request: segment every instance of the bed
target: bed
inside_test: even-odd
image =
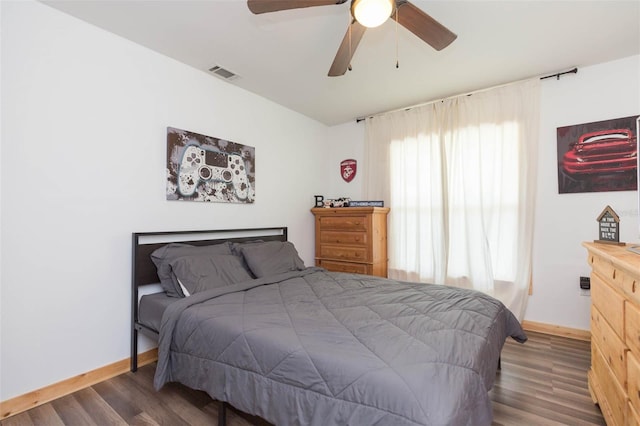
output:
[[[207,392],[212,398],[278,425],[489,425],[492,421],[492,406],[488,393],[494,382],[502,347],[508,336],[522,343],[528,339],[514,316],[499,301],[479,292],[445,286],[401,282],[372,276],[329,272],[321,268],[306,267],[287,238],[287,227],[241,230],[146,233],[133,233],[132,314],[132,338],[131,371],[137,369],[137,341],[139,332],[158,340],[158,360],[154,383],[157,390],[169,381]],[[139,288],[160,282],[162,291],[140,297]]]

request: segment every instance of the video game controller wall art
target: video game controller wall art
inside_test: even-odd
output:
[[[244,203],[253,203],[255,199],[255,148],[237,143],[167,126],[167,200],[183,200],[207,202]]]

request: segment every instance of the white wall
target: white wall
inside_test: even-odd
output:
[[[324,192],[319,194],[331,199],[342,197],[348,197],[354,200],[360,200],[363,192],[364,139],[364,132],[365,126],[364,122],[356,122],[355,117],[354,120],[340,125],[329,127],[327,139],[325,143],[326,153],[323,159],[323,176],[322,174]],[[357,170],[356,175],[351,182],[347,182],[342,179],[340,172],[340,163],[347,159],[355,159],[357,162]]]
[[[5,400],[129,357],[131,233],[138,231],[213,229],[286,225],[306,264],[313,265],[313,194],[322,191],[320,158],[328,127],[257,96],[66,15],[38,2],[0,2],[2,47],[1,242],[1,305],[0,400]],[[256,204],[249,205],[165,201],[166,126],[174,126],[256,147]]]
[[[586,251],[581,245],[581,241],[591,241],[598,238],[596,218],[608,204],[621,216],[621,241],[640,242],[638,227],[638,191],[607,192],[558,195],[557,175],[556,127],[630,116],[640,114],[640,55],[603,64],[581,68],[576,75],[570,74],[558,80],[546,79],[542,85],[537,204],[534,243],[533,274],[534,290],[525,315],[526,320],[588,330],[590,298],[579,295],[579,276],[589,275]],[[358,198],[362,197],[362,183],[355,185],[338,182],[339,176],[334,170],[342,159],[364,155],[364,125],[353,122],[329,128],[330,150],[324,166],[332,174],[328,180],[335,192]]]
[[[562,77],[560,81],[552,79],[545,80],[542,86],[540,141],[538,176],[538,189],[534,243],[533,274],[534,290],[529,302],[525,319],[532,321],[559,325],[586,330],[590,328],[590,297],[580,296],[579,276],[588,276],[590,271],[587,262],[587,253],[580,243],[584,241],[592,241],[598,238],[597,217],[608,204],[620,215],[620,241],[638,242],[638,191],[600,192],[576,194],[558,194],[556,128],[564,126],[624,117],[640,114],[640,55],[594,66],[580,68],[578,74]]]

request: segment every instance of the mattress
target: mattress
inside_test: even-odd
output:
[[[180,299],[173,297],[167,296],[165,292],[143,295],[140,300],[138,314],[138,322],[143,325],[150,328],[156,332],[159,332],[163,314],[168,306]]]

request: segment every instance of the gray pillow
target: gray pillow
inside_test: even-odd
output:
[[[305,266],[293,244],[289,242],[272,241],[268,242],[243,245],[240,249],[244,258],[252,273],[258,278],[268,276],[275,275],[291,271],[304,270]]]
[[[225,242],[220,244],[197,246],[181,243],[171,243],[157,249],[151,253],[151,258],[156,266],[158,275],[162,286],[166,293],[172,297],[185,297],[176,278],[173,274],[170,262],[175,259],[186,256],[205,254],[232,254],[229,242]]]
[[[244,247],[248,244],[264,243],[264,240],[250,240],[240,243],[235,242],[229,244],[231,249],[232,253],[240,258],[243,265],[245,269],[246,269],[252,274],[253,278],[257,278],[251,271],[242,254],[242,247]]]
[[[244,247],[248,244],[254,244],[263,243],[266,241],[258,239],[256,240],[251,240],[240,243],[234,242],[229,244],[231,249],[232,253],[240,257],[242,257],[242,247]]]
[[[229,285],[253,279],[248,272],[243,266],[239,257],[231,254],[200,254],[196,255],[186,256],[173,259],[170,263],[173,273],[181,285],[191,294],[215,288],[223,287]]]

